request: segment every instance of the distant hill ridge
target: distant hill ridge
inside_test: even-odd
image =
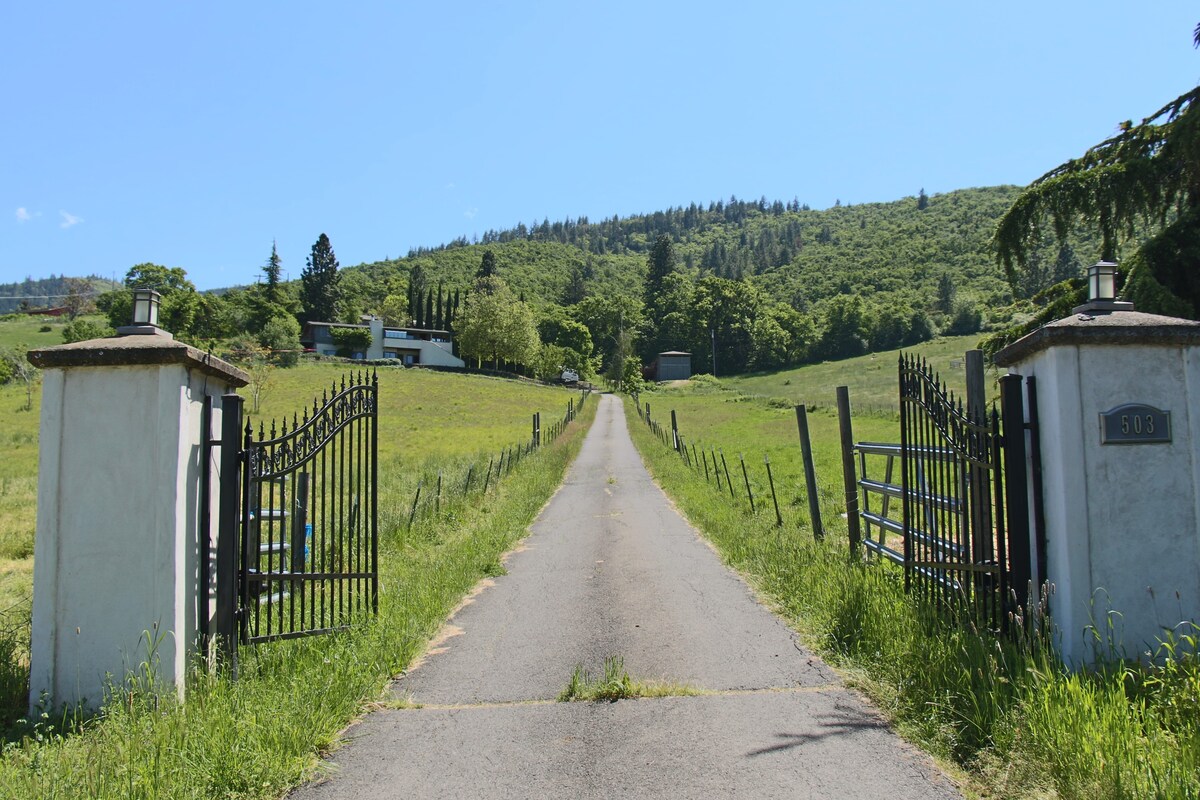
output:
[[[393,278],[406,277],[419,265],[431,283],[463,288],[471,282],[485,250],[494,251],[500,273],[517,293],[537,306],[570,302],[569,286],[583,286],[586,294],[641,296],[647,251],[661,233],[673,238],[679,268],[696,277],[710,275],[753,282],[775,300],[804,311],[820,311],[826,301],[838,295],[858,295],[876,306],[929,307],[951,286],[957,298],[994,310],[1012,303],[1013,293],[997,264],[989,243],[997,221],[1022,189],[1013,185],[955,190],[944,194],[912,196],[889,202],[840,205],[817,211],[797,201],[731,199],[597,221],[583,217],[487,232],[475,243],[463,238],[433,248],[414,248],[406,257],[343,267],[343,277],[369,305],[380,303]],[[1046,268],[1032,271],[1016,294],[1027,297],[1097,255],[1099,245],[1085,236],[1073,238],[1065,253],[1050,237],[1037,249]],[[66,293],[64,276],[1,285],[0,299],[0,312],[15,310],[22,300],[47,306]],[[91,275],[86,279],[101,292],[112,285],[106,280]]]
[[[940,287],[950,282],[959,298],[993,308],[1012,303],[1012,291],[996,263],[990,242],[997,221],[1022,190],[1018,186],[960,189],[947,193],[815,210],[797,202],[728,200],[594,222],[585,217],[485,233],[476,243],[461,238],[440,247],[415,249],[403,258],[363,264],[344,270],[371,285],[420,265],[428,279],[453,286],[469,284],[485,249],[495,252],[502,277],[517,291],[536,304],[562,303],[574,271],[581,272],[589,293],[640,296],[648,251],[659,234],[671,236],[680,267],[699,277],[708,274],[754,282],[776,300],[806,311],[839,294],[855,294],[877,303],[919,306],[935,301]],[[1026,297],[1053,282],[1056,259],[1075,259],[1059,269],[1077,269],[1081,259],[1095,258],[1097,244],[1086,237],[1073,238],[1065,255],[1049,236],[1039,249],[1045,274],[1033,273],[1017,293]]]
[[[60,306],[70,292],[72,282],[81,280],[86,283],[93,296],[117,287],[111,280],[92,275],[80,278],[63,275],[57,276],[52,275],[48,278],[36,279],[28,277],[22,282],[0,283],[0,313],[11,313],[22,308],[22,303],[31,308],[43,308]]]

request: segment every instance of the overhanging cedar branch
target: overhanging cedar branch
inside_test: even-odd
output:
[[[1014,281],[1016,268],[1026,266],[1031,244],[1039,237],[1045,218],[1049,218],[1058,237],[1063,239],[1077,223],[1086,219],[1097,225],[1102,236],[1103,256],[1112,259],[1121,240],[1131,238],[1139,221],[1163,226],[1170,214],[1200,204],[1200,111],[1196,104],[1200,94],[1199,86],[1172,101],[1137,125],[1125,123],[1121,132],[1033,181],[1000,220],[993,238],[993,246],[1009,280]]]

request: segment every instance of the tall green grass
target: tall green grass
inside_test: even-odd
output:
[[[526,534],[527,527],[559,483],[594,415],[595,403],[590,402],[582,418],[553,443],[534,452],[485,495],[449,498],[439,513],[418,518],[410,528],[389,517],[381,544],[381,597],[379,617],[340,634],[243,648],[239,681],[233,682],[198,665],[188,681],[186,704],[176,703],[174,695],[137,678],[114,687],[99,716],[64,727],[49,717],[34,722],[23,739],[8,746],[0,763],[0,790],[5,797],[36,798],[262,798],[275,797],[321,770],[318,755],[334,746],[339,731],[379,695],[386,682],[410,664],[464,594],[486,575],[494,574],[502,555]]]
[[[1129,798],[1200,798],[1200,668],[1195,631],[1185,631],[1166,646],[1151,667],[1121,661],[1089,674],[1067,673],[1041,635],[1011,640],[936,617],[904,591],[901,573],[888,562],[851,560],[841,520],[845,495],[833,491],[821,498],[829,536],[816,541],[802,514],[792,513],[779,528],[769,504],[751,514],[748,503],[734,502],[653,435],[626,404],[633,437],[652,473],[731,566],[743,573],[761,595],[803,633],[810,644],[867,690],[909,738],[969,771],[980,792],[996,797]],[[722,394],[708,394],[709,411],[688,404],[691,435],[732,451],[766,444],[772,437],[769,404],[744,400],[727,404]],[[838,450],[836,433],[821,425],[812,425],[815,450],[827,453]],[[660,420],[669,420],[668,408],[697,398],[658,396]],[[888,418],[856,418],[855,425],[886,435]],[[841,471],[830,472],[830,459],[817,459],[826,486],[839,484]]]

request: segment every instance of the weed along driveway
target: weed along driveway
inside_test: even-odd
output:
[[[925,755],[901,742],[859,696],[844,687],[831,669],[801,647],[790,630],[754,599],[746,585],[725,567],[652,482],[630,440],[620,402],[604,395],[581,453],[522,546],[506,562],[507,573],[488,582],[454,615],[420,664],[392,686],[393,701],[349,729],[327,777],[296,792],[297,798],[472,797],[652,797],[948,798],[960,795]]]

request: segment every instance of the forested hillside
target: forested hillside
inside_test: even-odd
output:
[[[942,195],[919,195],[891,202],[813,210],[798,202],[729,200],[595,222],[585,218],[488,231],[475,244],[462,239],[438,248],[413,250],[407,257],[345,269],[346,295],[359,297],[358,308],[378,308],[415,269],[422,284],[469,288],[484,252],[494,252],[499,273],[517,294],[546,313],[556,305],[570,310],[586,297],[607,301],[623,297],[635,305],[616,313],[632,314],[643,359],[664,348],[709,352],[714,334],[720,362],[729,370],[765,369],[818,358],[833,358],[909,344],[939,333],[968,334],[1011,321],[1014,301],[1081,272],[1082,261],[1095,258],[1096,242],[1080,237],[1061,247],[1048,236],[1036,247],[1032,266],[1013,290],[997,265],[989,243],[996,223],[1021,190],[1015,186],[963,189]],[[661,235],[670,239],[673,277],[664,291],[670,296],[653,299],[646,292],[647,257]],[[610,366],[617,336],[611,325],[600,331],[586,305],[572,316],[590,329],[605,366]]]
[[[272,249],[259,285],[200,294],[187,279],[185,269],[137,264],[126,275],[125,286],[150,285],[164,294],[163,317],[175,335],[220,352],[295,352],[303,320],[358,322],[365,313],[382,316],[391,324],[452,329],[467,356],[550,377],[567,365],[586,376],[602,371],[615,380],[636,379],[638,366],[666,349],[694,352],[696,369],[710,368],[715,354],[719,374],[764,370],[910,345],[938,334],[970,334],[1011,323],[1031,309],[1013,302],[1074,275],[1098,253],[1096,242],[1078,237],[1061,246],[1047,235],[1031,245],[1029,264],[1015,287],[1007,283],[990,247],[995,224],[1019,194],[1020,188],[1003,186],[908,197],[896,201],[814,210],[798,202],[730,199],[623,218],[562,220],[487,232],[476,243],[460,239],[443,246],[413,250],[407,257],[339,268],[329,237],[320,236],[299,282],[281,282],[278,257]],[[129,303],[124,290],[98,300],[113,325],[122,324]]]
[[[582,276],[587,293],[640,295],[647,253],[659,235],[671,236],[681,268],[697,277],[708,275],[753,282],[774,299],[802,310],[839,294],[853,294],[883,302],[934,306],[940,286],[952,285],[956,297],[997,307],[1011,300],[1010,289],[989,245],[997,221],[1020,192],[1020,187],[1006,186],[959,190],[942,195],[910,197],[895,202],[840,206],[817,212],[795,201],[718,201],[705,206],[692,205],[649,214],[592,222],[585,218],[486,232],[476,244],[460,239],[439,248],[414,250],[405,258],[347,268],[347,278],[359,271],[377,286],[386,275],[405,274],[418,264],[432,280],[464,285],[470,281],[484,249],[494,250],[502,273],[514,289],[536,304],[568,301],[572,276]],[[1059,265],[1059,249],[1048,237],[1039,250],[1042,269],[1017,289],[1026,297],[1055,282],[1056,273],[1077,269],[1081,260],[1096,259],[1094,241],[1075,240]]]

